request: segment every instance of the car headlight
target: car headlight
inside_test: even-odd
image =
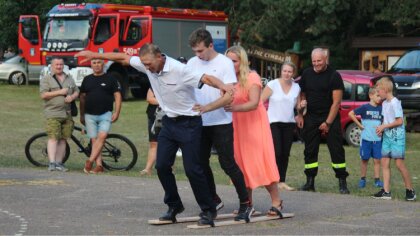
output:
[[[420,89],[420,81],[416,81],[418,82],[414,82],[412,85],[412,88],[419,89]]]

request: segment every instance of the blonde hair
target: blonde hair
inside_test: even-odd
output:
[[[239,59],[240,61],[238,77],[238,81],[241,87],[244,88],[246,84],[248,75],[250,71],[247,53],[246,52],[241,46],[232,46],[226,50],[225,55],[229,54],[227,53],[232,53],[236,55]]]
[[[381,88],[385,89],[385,91],[392,93],[393,91],[393,83],[389,77],[385,77],[381,78],[381,79],[377,81],[376,86],[377,88]]]
[[[286,65],[291,67],[293,69],[293,73],[292,77],[294,77],[296,74],[297,67],[296,66],[293,62],[284,62],[281,67],[281,71],[282,71],[284,66]]]

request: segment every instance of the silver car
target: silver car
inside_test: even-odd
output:
[[[39,82],[40,72],[44,66],[40,65],[29,65],[26,71],[26,64],[23,58],[17,55],[8,59],[0,64],[0,80],[5,80],[9,82],[9,84],[21,85],[26,83],[26,79],[29,78],[29,82]]]

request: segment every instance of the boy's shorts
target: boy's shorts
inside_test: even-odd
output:
[[[360,150],[360,156],[362,160],[368,160],[372,157],[375,159],[381,159],[382,155],[381,151],[382,147],[382,142],[380,141],[371,141],[363,140],[363,138],[361,143]]]
[[[85,114],[85,121],[86,131],[89,138],[96,138],[98,133],[101,132],[109,133],[111,126],[112,120],[111,122],[112,116],[112,111],[111,113],[110,111],[100,115],[95,115]]]
[[[74,123],[72,119],[70,118],[48,118],[46,121],[46,132],[48,136],[48,138],[57,140],[62,139],[66,139],[70,138],[73,130]]]
[[[403,139],[392,139],[386,136],[384,136],[382,142],[382,157],[387,157],[395,159],[399,158],[404,159],[405,155],[405,138]]]

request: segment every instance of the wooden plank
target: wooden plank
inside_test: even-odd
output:
[[[168,221],[161,221],[158,219],[156,219],[148,220],[148,224],[157,225],[164,225],[169,224],[182,223],[198,221],[201,218],[198,216],[192,216],[188,217],[178,217],[176,222]],[[215,220],[220,220],[233,218],[237,215],[233,213],[227,213],[225,214],[218,214]],[[253,216],[258,216],[262,215],[262,213],[258,211],[257,211],[253,213]]]
[[[294,213],[283,213],[283,219],[278,216],[263,216],[251,217],[251,219],[249,223],[264,222],[264,221],[279,220],[294,217]],[[242,224],[246,224],[246,222],[245,221],[225,220],[223,221],[215,221],[214,223],[214,227],[218,227],[225,226]],[[187,228],[194,229],[199,229],[210,228],[213,226],[207,225],[200,225],[194,224],[192,225],[188,225]]]

